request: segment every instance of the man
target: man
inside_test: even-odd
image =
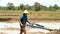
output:
[[[27,10],[24,10],[23,14],[20,18],[20,21],[19,21],[21,29],[20,32],[20,34],[24,33],[25,34],[26,34],[25,25],[26,27],[26,23],[27,21],[30,25],[30,21],[29,23],[27,16],[28,12]]]

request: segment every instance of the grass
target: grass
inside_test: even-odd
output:
[[[56,17],[60,17],[60,14],[49,14],[49,16]]]
[[[43,19],[48,19],[48,18],[58,18],[59,17],[60,18],[60,12],[59,11],[29,11],[29,14],[28,15],[29,18],[43,18]],[[18,11],[18,10],[10,10],[10,11],[9,10],[0,10],[0,14],[1,16],[0,17],[6,17],[7,16],[7,17],[10,16],[11,17],[13,15],[14,16],[16,15],[16,17],[20,15],[24,12],[20,10]],[[7,14],[9,14],[7,15]],[[4,15],[5,15],[5,16]],[[15,18],[15,17],[14,18]]]

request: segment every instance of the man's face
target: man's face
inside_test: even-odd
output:
[[[27,15],[27,13],[24,14]]]
[[[27,16],[27,13],[24,13],[25,16]]]

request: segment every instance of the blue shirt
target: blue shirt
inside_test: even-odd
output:
[[[23,25],[26,25],[27,20],[27,16],[23,16],[23,14],[20,18],[20,22],[21,21]]]

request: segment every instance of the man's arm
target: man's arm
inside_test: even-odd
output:
[[[19,20],[20,26],[23,26],[22,22]]]
[[[30,24],[31,24],[28,20],[26,21]]]
[[[24,26],[23,25],[21,21],[23,17],[21,16],[19,20],[20,26]]]

